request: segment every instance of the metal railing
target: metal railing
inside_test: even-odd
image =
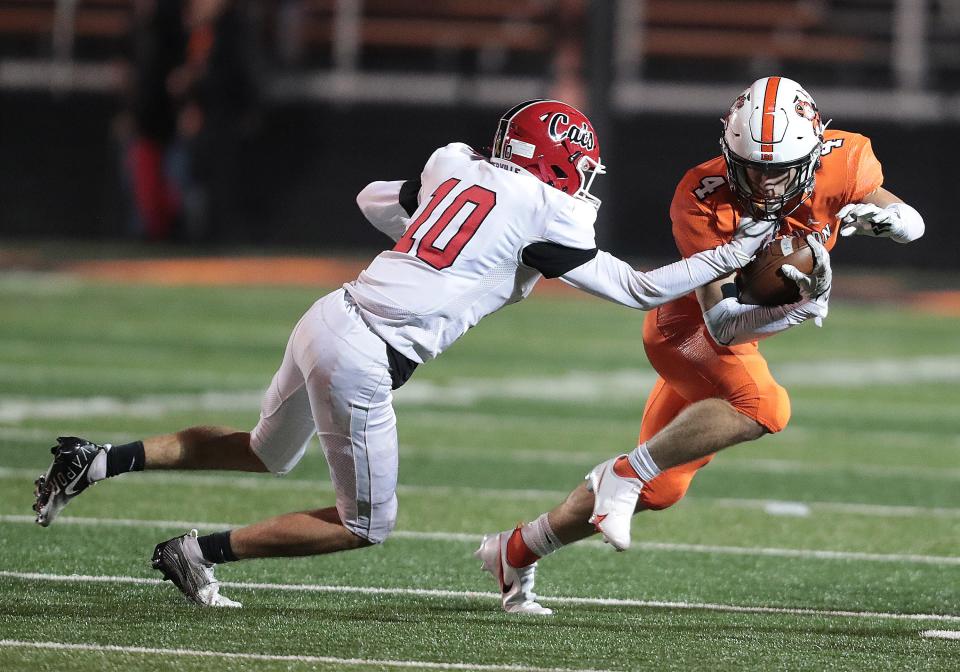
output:
[[[262,0],[259,5],[264,32],[271,25],[269,92],[278,100],[304,99],[346,103],[466,104],[500,107],[519,98],[548,95],[554,90],[559,48],[578,38],[588,51],[595,43],[583,19],[581,35],[570,35],[571,20],[557,28],[568,12],[610,12],[612,26],[609,101],[592,101],[622,112],[714,113],[729,101],[732,91],[757,76],[777,72],[805,82],[823,106],[847,117],[872,118],[895,117],[916,122],[960,120],[960,0],[517,0],[513,3],[421,1],[409,5],[381,0]],[[0,0],[0,42],[23,32],[41,37],[49,29],[49,49],[42,53],[12,53],[6,48],[0,56],[0,87],[112,91],[119,85],[123,71],[108,59],[87,59],[81,46],[99,35],[122,41],[125,15],[132,15],[131,3],[120,0]],[[584,57],[578,67],[584,82],[595,76]]]

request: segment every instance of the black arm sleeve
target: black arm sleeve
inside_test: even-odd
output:
[[[419,177],[415,179],[408,180],[403,183],[400,190],[399,198],[399,202],[408,215],[412,217],[419,204],[418,199],[418,194],[421,187],[421,181]]]
[[[598,248],[581,249],[566,247],[557,243],[545,242],[537,242],[529,245],[523,249],[521,257],[523,264],[539,271],[547,278],[556,278],[581,265],[591,260],[597,255]]]

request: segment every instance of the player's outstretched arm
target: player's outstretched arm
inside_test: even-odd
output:
[[[837,214],[841,227],[841,236],[862,235],[877,237],[888,237],[899,243],[907,243],[919,239],[925,233],[925,224],[921,215],[912,207],[890,192],[880,187],[869,194],[859,203],[846,204]]]
[[[357,195],[357,203],[362,213],[373,226],[396,241],[402,236],[410,222],[410,218],[418,206],[418,194],[420,187],[420,179],[403,181],[378,181],[370,183]]]
[[[687,294],[704,285],[726,276],[747,264],[774,231],[775,222],[756,222],[744,217],[734,239],[727,244],[703,251],[668,265],[647,272],[637,271],[625,262],[601,250],[589,261],[560,275],[563,281],[579,289],[625,306],[646,310],[665,304]]]

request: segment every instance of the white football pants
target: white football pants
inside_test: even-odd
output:
[[[317,301],[301,319],[292,332],[281,364],[263,398],[260,421],[251,433],[251,447],[271,472],[282,476],[299,463],[314,431],[319,435],[336,495],[336,504],[342,523],[356,535],[375,543],[383,542],[395,525],[397,505],[398,444],[395,413],[392,404],[391,378],[385,343],[366,326],[351,298],[341,288]]]

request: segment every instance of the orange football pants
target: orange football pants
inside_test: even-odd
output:
[[[646,402],[639,438],[640,442],[647,441],[669,423],[687,406],[708,398],[721,398],[728,402],[739,412],[753,419],[772,433],[779,432],[787,425],[790,415],[790,403],[787,391],[775,381],[756,343],[726,347],[718,345],[708,333],[702,319],[699,303],[689,296],[648,313],[644,321],[643,340],[647,357],[660,376]],[[665,470],[644,486],[639,499],[648,509],[664,509],[674,504],[684,496],[696,472],[712,460],[712,455]]]

